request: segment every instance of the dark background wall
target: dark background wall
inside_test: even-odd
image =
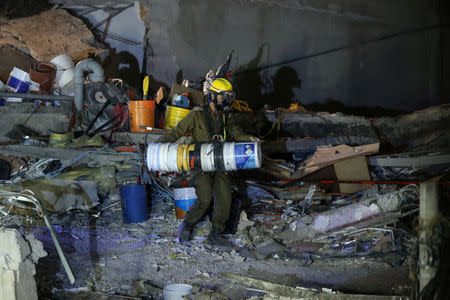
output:
[[[348,106],[382,107],[388,109],[408,111],[449,102],[448,78],[449,28],[440,29],[438,25],[444,22],[443,7],[445,1],[405,0],[392,1],[330,0],[301,1],[297,0],[272,1],[256,0],[251,1],[159,0],[141,1],[149,5],[149,15],[146,23],[149,29],[147,56],[147,71],[157,80],[169,85],[181,78],[194,80],[204,76],[209,69],[218,67],[233,48],[236,52],[237,68],[234,80],[241,99],[248,100],[252,105],[260,106],[265,103],[277,106],[288,106],[290,101],[298,100],[307,105],[315,102],[324,103],[333,100]]]
[[[235,50],[233,63],[234,73],[234,83],[240,99],[247,100],[256,108],[266,104],[273,106],[288,106],[291,101],[297,100],[312,108],[330,109],[331,105],[324,106],[319,104],[333,103],[337,110],[343,107],[379,108],[390,110],[410,111],[450,102],[450,46],[449,11],[450,1],[443,0],[223,0],[139,0],[141,10],[128,22],[119,16],[114,19],[120,28],[133,28],[139,15],[143,16],[144,24],[148,30],[145,45],[145,53],[134,51],[144,70],[136,70],[136,79],[144,71],[152,76],[151,84],[155,90],[162,84],[169,86],[184,79],[194,81],[205,76],[210,69],[215,69],[223,62],[230,51]],[[51,0],[58,3],[105,6],[108,2],[133,4],[133,0],[110,1],[96,0]],[[143,38],[136,32],[119,33],[134,41]],[[131,51],[111,44],[111,48],[117,47],[116,52]]]

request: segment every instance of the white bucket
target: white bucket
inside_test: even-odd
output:
[[[179,144],[169,144],[168,157],[167,166],[168,164],[168,169],[172,171],[180,171],[180,172],[182,171],[178,169],[177,159],[177,155],[178,149]]]
[[[201,167],[202,171],[207,172],[215,171],[214,161],[214,157],[213,144],[209,143],[210,144],[202,144],[201,146],[200,155],[200,159]]]
[[[60,89],[61,93],[66,95],[72,93],[73,93],[74,89],[73,79],[74,75],[74,69],[69,69],[63,72],[58,80],[56,80],[57,84]]]
[[[74,68],[74,64],[72,60],[69,55],[65,54],[61,54],[53,58],[50,62],[56,66],[58,70],[62,70],[67,69]]]
[[[234,145],[235,147],[235,143],[231,142],[232,143],[225,143],[224,145],[223,154],[224,158],[223,158],[225,170],[228,171],[236,170],[235,152]]]
[[[167,160],[168,162],[168,155],[169,143],[162,143],[160,147],[159,156],[159,162],[160,170],[163,171],[170,171],[168,167]]]
[[[160,143],[150,143],[148,146],[147,150],[146,157],[147,168],[151,171],[156,171],[159,169],[159,165],[158,161],[159,157],[158,152]]]
[[[30,74],[16,67],[14,67],[10,74],[10,76],[7,82],[6,86],[9,92],[20,93],[27,93],[29,89],[29,84],[31,80],[30,78]],[[7,101],[10,102],[22,102],[22,98],[7,97]]]
[[[186,187],[182,188],[174,188],[173,191],[174,195],[174,199],[178,200],[195,199],[197,198],[196,192],[194,187]]]
[[[192,287],[191,285],[183,284],[172,284],[170,285],[166,285],[163,290],[163,294],[164,300],[184,300],[186,296],[189,296],[192,292]]]
[[[74,73],[74,64],[71,58],[66,54],[62,54],[55,57],[50,61],[53,65],[55,65],[57,69],[56,73],[55,80],[62,94],[68,94],[72,91],[73,93],[73,85],[66,87],[73,79]]]
[[[259,143],[255,142],[248,142],[244,143],[235,143],[234,147],[235,149],[235,157],[236,169],[241,169],[260,168],[261,164],[261,153]]]

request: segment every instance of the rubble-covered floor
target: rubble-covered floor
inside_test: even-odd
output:
[[[49,233],[44,224],[37,225],[34,221],[22,230],[33,232],[38,239],[44,243],[44,248],[50,255],[40,259],[37,268],[37,279],[40,298],[51,298],[58,290],[71,291],[91,291],[109,294],[139,297],[160,297],[164,285],[171,283],[209,282],[222,278],[227,278],[227,274],[238,274],[294,287],[328,288],[349,293],[387,295],[405,295],[409,293],[408,280],[409,266],[397,255],[387,255],[375,258],[341,258],[307,261],[302,257],[297,259],[271,255],[265,256],[252,248],[236,246],[232,249],[220,249],[209,244],[204,240],[209,230],[209,222],[203,222],[196,228],[196,238],[192,246],[181,246],[176,239],[176,228],[180,222],[173,214],[153,216],[145,222],[133,224],[123,224],[120,209],[110,210],[100,213],[77,212],[52,214],[51,220],[76,278],[76,283],[71,286],[62,267]],[[231,235],[231,239],[240,237]]]
[[[409,267],[406,260],[407,252],[385,253],[381,256],[363,255],[355,248],[355,256],[330,257],[314,255],[318,247],[313,243],[296,244],[297,248],[301,246],[308,251],[289,252],[293,247],[288,248],[276,243],[272,237],[280,234],[287,219],[278,221],[248,220],[242,212],[238,227],[238,234],[228,236],[238,244],[232,249],[219,249],[208,244],[205,239],[209,231],[209,222],[203,222],[196,228],[196,240],[189,246],[181,246],[176,239],[176,231],[180,222],[170,211],[168,215],[154,214],[145,222],[133,224],[124,224],[117,194],[113,193],[94,211],[76,211],[52,213],[51,220],[76,279],[74,286],[69,283],[48,231],[41,220],[32,214],[20,211],[8,219],[9,227],[18,227],[24,233],[31,232],[42,242],[49,255],[40,259],[36,269],[39,295],[43,299],[67,296],[67,293],[91,292],[89,299],[97,299],[99,294],[160,298],[162,289],[168,283],[190,283],[197,286],[208,285],[214,290],[214,281],[226,279],[236,274],[279,284],[284,286],[314,288],[320,291],[325,288],[353,294],[392,295],[407,295],[409,291]],[[249,298],[243,294],[234,299]]]

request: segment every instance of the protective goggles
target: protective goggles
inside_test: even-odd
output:
[[[224,101],[229,101],[234,99],[235,97],[235,92],[233,91],[225,91],[223,92],[217,93],[223,97]]]

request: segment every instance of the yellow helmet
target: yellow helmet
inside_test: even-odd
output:
[[[210,87],[208,89],[213,92],[219,93],[232,92],[233,88],[231,83],[227,80],[223,78],[217,78],[212,82]]]
[[[220,95],[222,95],[224,103],[225,104],[229,102],[230,100],[234,99],[234,94],[232,84],[227,80],[223,78],[216,78],[211,84],[211,86],[207,89],[211,92]],[[210,96],[208,102],[210,102],[214,100],[210,98]]]

